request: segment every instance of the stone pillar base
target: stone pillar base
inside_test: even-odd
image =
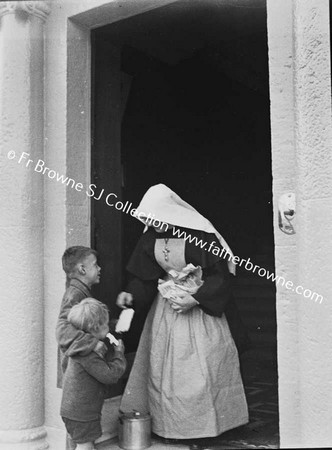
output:
[[[0,430],[0,450],[45,450],[49,448],[49,446],[46,440],[47,432],[44,426],[35,428],[22,430]]]

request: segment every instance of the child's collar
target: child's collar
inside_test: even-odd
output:
[[[85,295],[89,296],[91,292],[89,286],[87,285],[82,281],[78,278],[74,277],[70,279],[70,285],[73,286],[82,291]]]

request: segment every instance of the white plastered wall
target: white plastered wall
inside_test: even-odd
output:
[[[332,286],[330,280],[330,269],[332,250],[332,201],[331,190],[332,174],[331,147],[332,141],[330,52],[329,29],[329,5],[327,0],[267,0],[271,112],[273,188],[275,215],[276,268],[278,274],[298,285],[316,292],[325,297],[322,303],[311,300],[278,286],[277,291],[278,355],[280,427],[281,447],[330,447],[332,442],[331,422],[332,418],[331,396],[332,348]],[[286,192],[295,192],[297,198],[295,226],[296,235],[286,235],[278,230],[277,208],[279,196]]]

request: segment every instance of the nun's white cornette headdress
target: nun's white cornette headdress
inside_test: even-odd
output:
[[[152,217],[157,220],[163,222],[176,226],[203,231],[207,233],[214,233],[222,246],[226,250],[229,255],[234,256],[230,248],[225,240],[209,221],[204,217],[189,204],[183,200],[173,191],[163,184],[159,184],[149,188],[143,197],[135,212],[134,216],[144,223],[143,217]],[[227,257],[229,270],[231,273],[235,274],[235,265],[231,258]]]

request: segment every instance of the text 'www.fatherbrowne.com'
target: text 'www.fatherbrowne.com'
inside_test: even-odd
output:
[[[300,285],[295,286],[293,282],[289,280],[287,282],[284,277],[276,275],[276,274],[258,265],[254,265],[250,258],[246,259],[230,255],[226,249],[217,245],[216,241],[211,242],[209,243],[187,233],[183,230],[174,227],[172,230],[173,236],[184,239],[187,242],[193,244],[199,248],[204,249],[221,258],[227,259],[240,267],[244,264],[244,268],[252,273],[256,273],[261,277],[265,277],[272,282],[276,282],[276,286],[280,284],[295,293],[320,303],[323,301],[323,296]]]
[[[89,184],[85,189],[83,184],[48,167],[42,159],[35,161],[30,158],[30,154],[22,151],[18,159],[16,151],[10,150],[7,154],[8,160],[16,160],[18,164],[30,169],[59,183],[78,192],[83,192],[88,197],[96,201],[103,199],[106,205],[124,213],[140,219],[141,214],[147,219],[147,224],[158,227],[163,226],[165,230],[169,230],[169,224],[155,219],[154,215],[148,214],[144,212],[137,212],[132,203],[126,202],[125,204],[118,199],[118,195],[113,192],[106,193],[104,189],[99,190],[95,184]],[[229,254],[226,249],[217,245],[216,240],[209,243],[173,226],[172,231],[174,237],[182,238],[187,242],[207,251],[223,259],[227,258],[240,267],[244,264],[245,269],[257,274],[261,277],[265,277],[272,282],[276,282],[277,285],[281,283],[287,289],[291,291],[320,303],[323,301],[323,296],[304,288],[300,285],[294,286],[293,281],[287,281],[284,277],[276,275],[262,267],[253,264],[249,258],[245,259]]]

